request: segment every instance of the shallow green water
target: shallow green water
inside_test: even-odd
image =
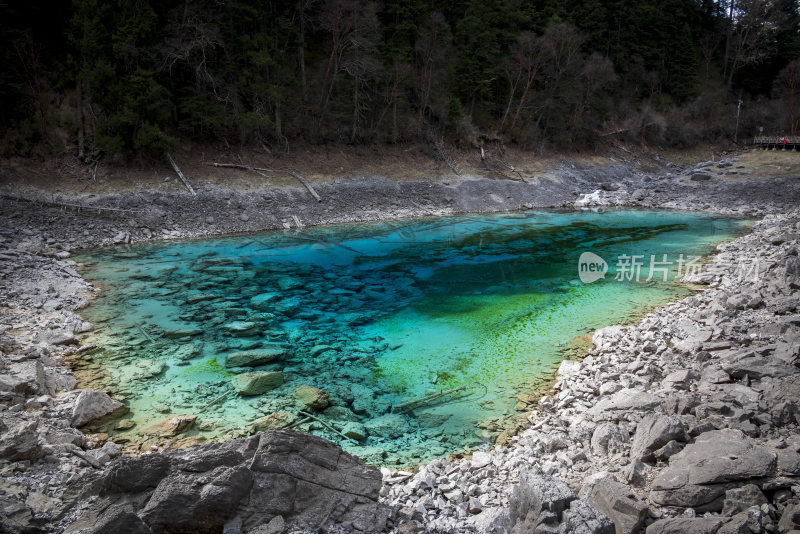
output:
[[[110,385],[128,402],[137,427],[121,433],[136,440],[143,427],[170,414],[191,413],[200,416],[193,432],[215,439],[243,434],[248,423],[275,411],[299,412],[293,389],[310,384],[329,394],[330,406],[315,415],[340,430],[349,420],[366,425],[367,435],[357,446],[311,421],[311,429],[375,463],[409,464],[488,443],[517,416],[517,397],[551,375],[570,340],[597,328],[631,319],[649,308],[686,293],[687,289],[663,280],[646,282],[651,254],[672,262],[671,281],[679,255],[705,255],[718,243],[745,232],[746,221],[689,213],[621,211],[617,212],[533,212],[359,224],[209,240],[104,249],[78,259],[88,264],[87,276],[104,287],[103,294],[83,312],[97,327],[89,342],[103,348],[91,356],[104,369]],[[284,372],[284,384],[261,395],[242,397],[230,385],[235,374],[255,370]],[[233,351],[267,347],[287,349],[282,357],[255,368],[225,368],[225,357]],[[587,285],[578,281],[578,257],[589,250],[606,259],[611,270],[604,279]],[[641,280],[614,280],[619,255],[642,255]],[[407,401],[463,386],[467,388],[410,411],[386,416]]]

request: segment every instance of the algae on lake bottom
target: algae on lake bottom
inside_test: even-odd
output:
[[[621,256],[672,257],[709,254],[716,244],[745,232],[747,221],[701,214],[655,211],[569,212],[530,212],[358,224],[208,240],[150,244],[98,250],[77,259],[87,264],[87,276],[107,289],[83,312],[88,320],[100,324],[88,341],[104,349],[91,356],[104,372],[107,386],[125,397],[136,427],[111,434],[135,442],[150,439],[139,430],[169,414],[192,413],[200,417],[191,433],[217,439],[246,434],[250,423],[273,412],[315,409],[320,419],[355,436],[366,435],[357,446],[312,420],[299,427],[324,435],[371,462],[395,465],[413,464],[466,448],[487,445],[518,413],[519,394],[530,390],[537,378],[551,376],[571,340],[689,292],[673,282],[645,282],[649,266],[642,267],[640,280],[614,280],[621,267],[613,262]],[[235,395],[231,378],[241,372],[283,372],[283,383],[257,396]],[[287,350],[280,358],[241,368],[225,368],[226,354],[278,345]],[[610,270],[604,279],[588,285],[578,282],[578,257],[588,250],[606,259]],[[303,406],[294,391],[300,385],[312,385],[327,394],[327,408]],[[465,389],[408,412],[392,413],[392,407],[455,387]]]

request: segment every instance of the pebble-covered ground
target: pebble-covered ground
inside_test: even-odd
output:
[[[668,165],[661,174],[645,174],[623,166],[598,169],[564,167],[551,178],[521,182],[476,177],[398,185],[378,178],[319,187],[320,204],[303,190],[207,191],[197,196],[124,194],[102,198],[55,198],[26,190],[0,197],[0,505],[3,528],[9,532],[106,532],[110,526],[129,532],[221,532],[287,532],[301,525],[362,532],[641,532],[789,532],[800,529],[798,398],[798,295],[799,179],[795,175],[741,176],[734,158],[684,169]],[[79,391],[66,363],[89,350],[80,337],[93,327],[78,314],[94,289],[77,274],[69,257],[74,249],[105,244],[248,231],[296,225],[466,211],[492,211],[530,207],[585,207],[607,205],[692,209],[763,217],[751,234],[723,246],[710,271],[692,281],[710,289],[663,308],[631,327],[609,327],[594,335],[594,346],[583,361],[563,363],[553,393],[540,401],[524,429],[509,444],[464,460],[436,460],[414,473],[386,471],[380,489],[374,473],[312,439],[257,437],[175,452],[157,450],[139,458],[126,456],[108,435],[81,432],[78,427],[124,412],[125,406],[100,391]],[[194,421],[175,415],[162,421],[156,433],[173,445]],[[760,260],[757,279],[738,277],[741,257]]]

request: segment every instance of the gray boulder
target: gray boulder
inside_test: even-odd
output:
[[[393,439],[398,437],[409,431],[409,424],[407,418],[400,414],[387,414],[376,418],[368,420],[363,424],[370,435],[392,438]]]
[[[647,527],[646,534],[715,534],[723,523],[722,519],[714,518],[671,518],[659,520]]]
[[[263,348],[245,351],[240,351],[229,353],[225,358],[225,367],[252,367],[264,364],[282,357],[286,355],[286,350],[280,346],[272,346]]]
[[[716,534],[751,534],[755,532],[763,532],[762,525],[762,510],[758,507],[752,507],[744,511],[739,513],[734,516],[721,527]]]
[[[660,398],[646,391],[639,389],[627,388],[618,391],[609,397],[601,399],[598,403],[587,411],[588,414],[596,418],[605,412],[621,410],[630,411],[641,411],[650,410],[660,405],[662,401]]]
[[[263,311],[270,311],[274,307],[273,302],[280,298],[280,293],[262,293],[251,298],[249,302],[251,307]]]
[[[778,524],[778,529],[781,534],[787,533],[793,530],[800,530],[800,503],[794,502],[788,505],[787,505],[782,514]]]
[[[521,474],[519,484],[514,487],[509,502],[509,513],[512,524],[523,522],[533,526],[543,512],[553,514],[558,521],[571,502],[578,498],[564,482],[542,472],[539,468],[535,467],[526,471]]]
[[[337,525],[345,531],[378,532],[383,531],[389,510],[377,500],[382,480],[380,472],[326,440],[308,434],[286,430],[274,430],[249,438],[176,451],[113,460],[99,478],[86,484],[70,516],[74,521],[69,529],[75,531],[94,525],[113,524],[114,517],[133,532],[212,534],[239,524],[237,531],[249,532],[280,517],[287,523],[303,524],[315,531]]]
[[[599,511],[583,500],[575,500],[570,503],[569,509],[564,511],[563,518],[558,530],[558,534],[615,534],[615,526],[611,519]]]
[[[630,455],[633,459],[639,458],[644,461],[650,461],[654,459],[654,452],[663,447],[671,441],[685,442],[687,438],[685,424],[678,418],[673,416],[653,415],[644,418],[638,425],[632,443]]]
[[[233,387],[240,395],[247,396],[258,395],[275,388],[283,384],[284,379],[282,371],[269,372],[263,371],[255,371],[237,375],[232,379]]]
[[[649,512],[647,504],[636,497],[627,486],[610,477],[605,477],[591,484],[586,490],[586,500],[595,508],[610,518],[613,522],[616,534],[632,534],[639,533]],[[584,489],[580,494],[584,495]]]
[[[695,442],[686,446],[682,451],[672,457],[668,468],[664,470],[652,481],[650,498],[656,503],[671,506],[692,507],[700,511],[721,511],[723,504],[723,498],[727,490],[740,485],[745,481],[774,475],[776,471],[777,456],[774,450],[757,446],[739,430],[725,429],[706,432],[697,437]]]
[[[0,419],[0,459],[4,459],[12,462],[24,460],[34,460],[42,456],[42,449],[38,441],[38,435],[37,431],[39,424],[38,418],[27,420],[16,419],[8,415]]]
[[[605,456],[611,452],[619,451],[628,440],[627,435],[622,432],[617,424],[606,422],[597,426],[594,431],[591,438],[591,447],[594,454],[601,456]]]
[[[754,484],[748,484],[744,486],[726,491],[723,506],[723,515],[730,516],[743,512],[753,506],[760,506],[768,502],[765,496],[759,487]]]
[[[128,408],[120,402],[113,399],[102,391],[92,390],[85,390],[78,395],[73,408],[71,423],[73,427],[80,427],[93,422],[96,423],[122,415],[128,411]]]
[[[252,473],[244,466],[235,467],[217,467],[201,479],[192,473],[176,473],[172,476],[162,479],[141,513],[141,518],[149,527],[157,532],[209,532],[221,530],[225,521],[249,493],[253,483]]]
[[[89,532],[89,534],[105,534],[111,532],[129,534],[152,534],[152,530],[134,513],[121,507],[114,507],[103,515]]]

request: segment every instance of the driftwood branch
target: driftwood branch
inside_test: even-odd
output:
[[[598,133],[599,137],[605,137],[615,135],[626,132],[630,129],[626,128],[623,128],[625,129],[620,129],[613,131],[605,133],[599,134]]]
[[[149,335],[141,324],[136,323],[136,326],[139,331],[147,338],[149,342],[154,343],[155,343],[155,340],[150,334]]]
[[[290,174],[304,185],[312,196],[318,201],[316,202],[321,202],[322,200],[321,198],[313,188],[301,175],[294,171],[290,171]]]
[[[292,423],[284,428],[291,429],[298,426],[299,426],[308,422],[312,421],[313,418],[309,417],[305,417],[301,419],[298,419]]]
[[[191,185],[185,177],[173,158],[167,151],[165,154],[170,163],[180,179],[192,195],[196,195],[195,191]]]
[[[206,165],[221,168],[231,168],[244,170],[255,171],[271,172],[275,172],[274,170],[266,168],[261,168],[248,165],[244,164],[220,163],[214,162],[206,163]]]
[[[39,199],[30,199],[14,195],[5,194],[4,197],[18,202],[29,202],[27,203],[46,205],[61,208],[71,208],[79,210],[87,210],[106,211],[132,213],[137,213],[142,211],[140,210],[121,208],[104,207],[92,206],[80,204],[48,201]]]
[[[350,441],[355,444],[358,444],[358,441],[354,439],[347,436],[323,420],[309,413],[303,411],[299,411],[299,413],[307,418],[310,418],[317,422],[318,422],[331,431],[335,433],[340,436],[346,440]]]
[[[449,390],[433,394],[406,402],[392,407],[392,413],[402,413],[418,407],[422,405],[427,404],[442,397],[458,392],[465,391],[468,386],[462,386]]]
[[[204,410],[208,408],[221,402],[222,401],[235,395],[236,391],[229,391],[217,397],[208,403],[203,407]]]

